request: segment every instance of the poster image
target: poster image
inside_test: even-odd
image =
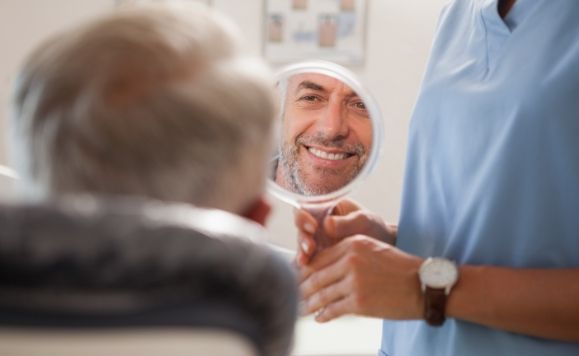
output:
[[[284,28],[283,15],[279,14],[271,14],[268,19],[267,34],[267,38],[269,42],[274,42],[279,43],[283,42],[283,32]]]
[[[355,7],[356,3],[355,0],[340,0],[340,7],[341,11],[347,12],[350,11],[354,11],[356,6]]]
[[[306,10],[308,5],[308,0],[292,0],[292,9],[295,10]]]
[[[335,15],[329,14],[323,14],[319,16],[318,35],[318,43],[319,47],[335,47],[337,38],[337,20]]]
[[[323,59],[347,65],[363,64],[365,53],[365,32],[366,0],[264,0],[265,4],[263,45],[264,55],[270,62],[282,64],[307,59]]]

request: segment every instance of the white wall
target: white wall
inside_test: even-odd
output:
[[[92,16],[98,15],[113,8],[113,0],[0,0],[0,114],[0,132],[4,133],[6,129],[7,106],[9,101],[11,83],[22,60],[40,41],[49,35],[83,21]],[[0,163],[6,163],[7,159],[6,140],[6,134],[1,134],[0,139]]]
[[[357,73],[379,102],[385,119],[385,137],[384,152],[374,174],[353,193],[353,197],[367,207],[377,212],[389,221],[396,221],[398,217],[408,122],[424,68],[437,17],[441,7],[447,0],[368,0],[367,35],[367,58],[364,65],[352,69]],[[7,155],[5,144],[5,121],[10,85],[19,64],[28,52],[49,34],[110,10],[114,8],[115,0],[0,0],[0,141],[0,164],[6,163]],[[230,16],[238,23],[247,40],[247,48],[250,53],[261,54],[261,17],[263,13],[263,0],[213,0],[214,6]],[[281,245],[293,248],[295,232],[292,224],[293,216],[290,208],[273,200],[275,210],[269,225],[271,238]]]

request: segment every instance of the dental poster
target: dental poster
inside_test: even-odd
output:
[[[364,59],[366,0],[265,0],[264,33],[264,55],[271,63],[284,63],[307,59],[322,59],[349,65],[363,63]]]

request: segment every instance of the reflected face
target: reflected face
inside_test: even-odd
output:
[[[322,74],[306,73],[296,75],[288,79],[284,102],[282,144],[275,180],[279,185],[291,191],[307,195],[315,195],[326,194],[340,189],[357,176],[367,159],[372,143],[372,124],[364,102],[349,86],[337,79]]]

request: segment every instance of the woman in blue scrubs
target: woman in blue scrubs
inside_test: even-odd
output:
[[[384,224],[375,216],[346,201],[340,204],[346,215],[328,218],[323,227],[340,242],[309,259],[315,246],[311,237],[317,223],[303,211],[296,216],[301,232],[302,293],[306,312],[318,312],[317,319],[324,322],[348,313],[385,318],[380,355],[579,355],[579,0],[452,0],[442,14],[425,76],[411,122],[401,217],[398,226]],[[458,281],[443,292],[442,316],[435,327],[427,310],[442,303],[420,289],[427,279],[419,270],[428,256],[456,262]],[[429,277],[444,279],[447,270]]]

